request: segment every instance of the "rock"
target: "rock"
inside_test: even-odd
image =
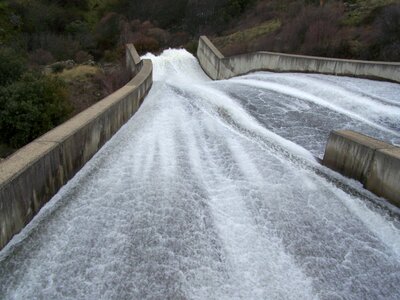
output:
[[[82,65],[95,66],[96,64],[93,60],[89,60],[83,63],[82,64]]]
[[[74,60],[68,60],[64,62],[61,63],[64,63],[66,69],[70,69],[74,67],[75,65],[75,64]]]

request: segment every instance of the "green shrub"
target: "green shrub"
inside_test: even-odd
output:
[[[25,59],[21,56],[15,53],[15,51],[9,48],[0,48],[0,86],[6,85],[16,80],[18,80],[26,69],[25,64]]]
[[[55,78],[43,76],[39,74],[33,74],[29,73],[22,76],[21,80],[0,88],[0,142],[1,142],[16,148],[24,145],[64,121],[68,116],[71,110],[67,98],[67,92],[64,83],[60,80]]]
[[[400,3],[388,6],[383,9],[381,14],[377,20],[379,30],[378,43],[380,50],[380,54],[378,59],[392,61],[400,61]]]
[[[246,7],[253,3],[255,1],[243,0],[228,0],[221,10],[224,18],[225,18],[225,21],[229,21],[234,18],[238,16],[245,11]]]
[[[194,55],[196,55],[197,50],[198,46],[198,41],[196,40],[192,40],[188,42],[184,47],[187,51]]]
[[[51,65],[51,69],[53,73],[60,73],[64,70],[65,66],[63,63],[58,62],[56,63],[55,63]]]

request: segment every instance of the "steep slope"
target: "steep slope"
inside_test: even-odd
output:
[[[215,44],[227,55],[242,53],[251,51],[262,50],[333,57],[375,60],[400,61],[400,2],[395,0],[325,1],[273,1],[260,0],[253,6],[249,7],[243,15],[230,25],[230,29],[225,31],[221,36],[214,39]],[[269,30],[265,31],[265,24],[272,24],[276,26],[269,26]],[[246,39],[241,38],[246,35]],[[260,34],[251,34],[256,32]]]

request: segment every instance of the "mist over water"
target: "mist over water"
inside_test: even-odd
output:
[[[330,178],[334,173],[318,165],[314,156],[322,156],[329,130],[347,128],[400,144],[400,90],[399,85],[365,80],[306,74],[277,74],[261,72],[225,81],[213,82],[203,73],[195,58],[184,50],[168,50],[159,56],[147,55],[154,63],[154,85],[138,112],[54,198],[43,208],[39,214],[0,254],[0,298],[11,299],[311,299],[398,299],[400,295],[400,221],[362,197],[338,188]],[[367,195],[357,183],[335,175],[340,181]]]

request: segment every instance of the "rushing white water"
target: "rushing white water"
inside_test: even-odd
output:
[[[399,143],[399,86],[394,84],[355,79],[313,75],[257,73],[221,82],[212,82],[204,75],[194,57],[183,50],[168,50],[158,57],[148,55],[154,62],[154,85],[139,111],[59,193],[43,208],[39,214],[0,254],[0,298],[9,299],[377,299],[398,299],[400,295],[400,225],[396,216],[374,204],[381,201],[356,184],[318,165],[312,154],[320,156],[329,131],[333,129],[349,128]],[[385,91],[376,95],[372,86]]]
[[[222,84],[218,84],[220,88],[230,92],[231,97],[235,98],[260,122],[268,129],[304,147],[317,156],[322,157],[329,131],[337,129],[351,129],[400,145],[400,88],[398,84],[361,79],[311,74],[279,74],[260,72],[229,80]]]

